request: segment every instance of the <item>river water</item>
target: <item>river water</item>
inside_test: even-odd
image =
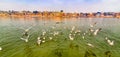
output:
[[[58,18],[54,19],[42,18],[33,18],[29,19],[23,18],[1,18],[0,21],[0,46],[2,49],[0,52],[0,57],[74,57],[93,57],[108,57],[106,56],[115,57],[120,57],[120,44],[119,46],[120,40],[120,19],[112,18],[63,18],[65,19]],[[96,30],[100,28],[102,28],[102,30],[96,35],[97,36],[89,35],[89,29],[91,29],[90,24],[94,24],[95,22],[96,24],[92,29]],[[27,43],[19,38],[23,37],[22,36],[25,29],[29,29],[27,28],[31,28],[28,33],[30,35],[29,40]],[[74,31],[75,30],[79,30],[80,32],[80,34],[76,34],[76,36],[74,36],[75,39],[71,41],[69,38],[69,34],[70,32],[73,27],[75,27]],[[45,37],[46,38],[45,43],[43,43],[39,45],[37,45],[37,37],[40,37]],[[112,46],[109,45],[105,39],[106,37],[112,41],[114,41],[114,45]],[[56,36],[52,35],[51,34],[55,32],[59,32],[60,33]],[[90,43],[95,46],[93,47],[91,47],[86,44],[88,43]],[[45,32],[47,33],[43,36],[40,36],[43,34],[41,33]],[[53,38],[53,40],[49,40],[49,36]],[[84,34],[85,33],[87,34],[82,38]]]

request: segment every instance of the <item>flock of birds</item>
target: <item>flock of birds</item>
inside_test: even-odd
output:
[[[93,32],[94,37],[95,36],[99,33],[98,32],[102,30],[102,28],[100,28],[95,30],[91,29],[97,24],[96,22],[92,25],[91,23],[90,26],[91,28],[89,30],[92,34]],[[105,37],[106,42],[111,46],[115,45],[114,44],[114,40],[111,40],[107,38],[109,37]],[[93,44],[89,43],[86,44],[91,47],[95,47]]]
[[[91,29],[94,27],[96,27],[94,26],[98,23],[95,22],[94,24],[90,24],[90,28],[91,27],[89,30],[91,34],[92,33],[95,37],[102,29],[102,28],[95,29]],[[72,41],[76,38],[74,37],[76,33],[80,33],[82,31],[78,30],[75,31],[75,26],[73,26],[68,37],[70,37],[68,38]],[[22,40],[26,42],[28,42],[29,36],[28,31],[33,27],[31,27],[25,30],[21,39]],[[43,37],[41,39],[40,35],[37,39],[37,44],[40,45],[41,43],[45,43],[46,42],[45,39],[47,38]],[[114,41],[109,39],[106,37],[105,39],[107,43],[111,46],[115,45],[114,44]],[[59,32],[53,32],[53,34],[52,32],[53,36],[59,35]],[[90,43],[87,43],[88,46],[93,47],[94,47],[94,45]],[[42,33],[42,36],[45,36],[46,32],[44,30]],[[84,40],[86,33],[83,33],[82,39],[83,38]],[[50,37],[48,38],[51,40],[54,38]],[[54,26],[53,29],[55,28]],[[73,33],[74,33],[74,34],[73,35]]]
[[[24,29],[24,33],[23,33],[21,38],[20,39],[26,42],[29,42],[30,35],[28,33],[33,26],[27,29]],[[70,34],[69,33],[68,38],[72,41],[76,38],[74,37],[77,33],[81,33],[81,31],[79,30],[75,30],[76,28],[74,25],[71,29]],[[97,23],[95,22],[94,24],[90,24],[90,28],[89,31],[92,35],[96,36],[102,29],[102,28],[95,29],[91,29],[94,28]],[[46,42],[46,37],[42,37],[38,36],[37,39],[36,43],[39,45],[41,45],[41,44]],[[111,40],[107,37],[105,37],[106,42],[111,46],[115,45],[114,44],[114,40]],[[53,31],[55,32],[51,33],[53,36],[59,35],[59,32],[55,31],[57,32]],[[95,47],[94,44],[89,43],[85,44],[91,47]],[[42,36],[46,36],[44,35],[48,32],[44,31],[42,32]],[[87,33],[83,33],[82,38],[84,39],[86,34]],[[49,40],[52,40],[53,38],[54,37],[49,37]],[[2,47],[0,47],[0,52],[2,49]],[[55,27],[52,28],[55,29]]]

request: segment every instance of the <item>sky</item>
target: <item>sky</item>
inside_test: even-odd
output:
[[[120,5],[119,0],[0,0],[0,10],[6,10],[6,11],[10,10],[14,10],[19,11],[26,10],[35,11],[33,10],[46,11],[57,11],[64,10],[64,12],[120,12]]]

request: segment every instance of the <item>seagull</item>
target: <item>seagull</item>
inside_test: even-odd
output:
[[[91,23],[90,26],[90,27],[94,27]]]
[[[36,38],[39,40],[40,38],[41,37]]]
[[[93,29],[89,29],[90,32],[94,32],[94,30]]]
[[[41,41],[44,43],[45,43],[45,41]]]
[[[100,30],[101,32],[101,28],[100,28],[96,30],[95,30],[93,34],[96,35],[97,35]]]
[[[114,44],[114,40],[111,41],[111,40],[106,37],[105,40],[106,38],[107,43],[111,46],[115,45]]]
[[[54,35],[55,36],[59,34],[59,32],[54,32],[53,36]]]
[[[30,27],[26,29],[25,28],[25,32],[27,32],[31,29],[34,28],[32,27],[36,25],[34,25]]]
[[[2,47],[0,47],[0,52],[2,49]]]
[[[95,46],[90,43],[87,43],[88,46],[93,47]]]
[[[90,26],[91,28],[95,26],[97,23],[96,21],[94,24],[90,24]]]
[[[28,32],[31,28],[31,27],[27,29],[25,29],[25,32]]]
[[[24,33],[23,33],[22,38],[19,39],[26,41],[24,42],[28,42],[29,34],[28,36],[28,32],[31,28],[32,29],[33,26],[36,26],[34,25],[26,29],[24,29]]]
[[[46,34],[45,30],[42,34],[44,36]]]
[[[75,29],[75,26],[73,26],[70,32],[72,33]]]
[[[105,36],[105,40],[108,40],[107,36],[106,38]]]
[[[86,35],[86,33],[83,33],[83,35]]]
[[[44,40],[47,38],[43,37]]]
[[[73,34],[69,34],[69,38],[70,40],[74,40],[74,39],[71,35]]]
[[[28,42],[28,40],[29,36],[27,32],[23,33],[23,34],[22,38],[19,39],[26,41],[24,42]]]
[[[113,46],[114,45],[114,41],[107,40],[109,41],[106,41],[110,44],[109,45]]]
[[[76,30],[75,33],[80,33],[81,31],[80,30]]]
[[[75,26],[73,26],[72,29],[73,32],[75,30]]]
[[[74,40],[75,39],[71,36],[69,36],[70,40]]]
[[[19,39],[26,41],[24,42],[28,42],[29,35],[25,38],[21,38]]]
[[[41,43],[40,37],[38,37],[37,40],[37,44],[40,45]]]
[[[83,39],[86,37],[82,36]]]
[[[51,40],[54,38],[50,37],[48,38]]]
[[[27,31],[23,33],[22,37],[29,36]]]

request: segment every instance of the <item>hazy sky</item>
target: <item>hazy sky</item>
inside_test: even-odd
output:
[[[35,10],[44,11],[48,10],[51,11],[55,11],[64,10],[66,12],[95,12],[100,11],[104,12],[102,11],[106,12],[110,11],[111,13],[111,11],[118,12],[120,11],[120,0],[0,0],[0,10],[32,10],[30,11]]]

